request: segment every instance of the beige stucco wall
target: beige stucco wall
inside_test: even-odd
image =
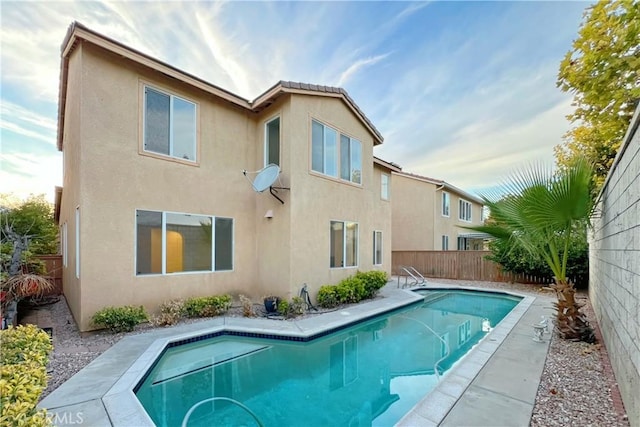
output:
[[[290,293],[290,267],[291,237],[294,230],[291,225],[291,196],[289,190],[279,190],[278,195],[285,203],[281,203],[267,191],[252,195],[256,200],[256,210],[254,214],[256,223],[257,272],[253,282],[257,288],[254,297],[259,299],[263,296],[270,295],[284,296]],[[284,187],[290,187],[291,167],[291,127],[289,96],[276,102],[268,109],[262,112],[257,121],[258,130],[254,141],[256,156],[256,162],[253,166],[253,170],[258,170],[264,166],[264,135],[266,123],[276,116],[280,117],[280,166],[281,170],[280,183]],[[272,211],[273,217],[269,219],[264,216],[268,211]]]
[[[90,317],[104,306],[143,305],[153,313],[162,302],[172,299],[227,293],[234,295],[242,293],[259,302],[264,295],[273,294],[288,298],[297,295],[304,282],[313,296],[321,284],[334,283],[358,270],[373,270],[373,230],[384,231],[384,265],[374,267],[390,272],[391,256],[391,205],[380,199],[380,178],[373,168],[373,137],[341,99],[301,95],[286,95],[258,114],[247,111],[89,44],[80,43],[70,57],[63,150],[66,162],[60,221],[69,223],[69,264],[64,273],[65,291],[72,311],[82,331],[91,328]],[[234,271],[185,273],[162,275],[136,275],[136,209],[234,218]],[[142,152],[140,146],[143,83],[196,102],[198,109],[198,164],[189,164]],[[363,186],[358,186],[310,173],[311,117],[318,119],[362,142]],[[241,170],[259,170],[264,162],[264,124],[277,115],[281,120],[281,183],[292,191],[280,191],[283,205],[267,192],[256,194]],[[353,268],[329,269],[329,222],[333,219],[359,222],[359,264]],[[74,214],[77,204],[81,212],[81,280],[75,280]],[[269,209],[273,218],[264,218]]]
[[[393,174],[391,187],[392,221],[392,250],[429,250],[440,249],[434,246],[434,221],[436,197],[436,185],[397,174]]]
[[[81,295],[79,301],[81,309],[74,312],[82,329],[88,329],[91,314],[107,305],[141,304],[151,310],[168,299],[236,292],[256,282],[256,254],[254,242],[256,196],[240,171],[255,164],[255,151],[252,146],[255,139],[255,126],[245,112],[229,107],[210,97],[128,63],[126,68],[116,64],[112,56],[90,45],[83,45],[82,78],[79,82],[70,75],[69,87],[78,86],[82,92],[81,149],[82,161],[76,181],[81,183]],[[136,209],[179,212],[234,218],[234,271],[228,272],[135,276],[135,239]],[[165,159],[139,154],[139,130],[141,86],[142,80],[198,103],[200,165],[194,166]],[[63,204],[66,216],[69,208],[65,181]]]
[[[76,221],[75,213],[76,207],[80,205],[81,182],[80,178],[82,166],[80,145],[81,137],[81,112],[83,48],[81,44],[70,55],[68,67],[69,79],[78,82],[78,84],[68,87],[64,131],[65,148],[63,158],[65,171],[63,179],[63,190],[60,214],[60,224],[67,223],[67,240],[66,244],[67,260],[67,266],[63,268],[63,291],[73,314],[78,323],[81,318],[81,294],[80,283],[75,274],[76,268]]]
[[[367,271],[373,269],[373,230],[383,230],[383,236],[390,234],[390,228],[381,217],[385,215],[384,207],[379,194],[379,179],[374,178],[373,165],[373,139],[366,129],[344,103],[336,99],[302,95],[293,95],[291,101],[291,114],[289,122],[291,126],[291,140],[289,144],[292,165],[291,176],[291,213],[292,217],[290,282],[292,295],[298,291],[303,282],[308,284],[310,293],[314,295],[322,284],[334,284],[359,270]],[[349,136],[359,140],[362,145],[362,185],[357,185],[315,173],[310,170],[311,124],[312,118],[320,121]],[[343,268],[330,268],[330,220],[358,222],[359,232],[359,260],[357,267]],[[385,257],[386,271],[390,271],[390,255]]]

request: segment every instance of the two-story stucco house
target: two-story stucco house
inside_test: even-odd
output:
[[[333,284],[359,270],[391,270],[391,207],[389,193],[391,173],[400,169],[373,156],[373,148],[384,140],[379,132],[343,89],[280,81],[252,102],[75,23],[69,30],[62,47],[58,134],[58,148],[63,152],[64,170],[63,187],[57,190],[56,213],[60,224],[64,271],[64,293],[81,330],[91,329],[90,318],[100,307],[141,304],[153,312],[162,301],[193,296],[242,293],[256,300],[271,293],[287,298],[297,295],[305,282],[312,297],[322,284]],[[256,171],[275,163],[280,169],[275,198],[267,191],[256,193],[243,171]]]
[[[483,200],[444,181],[395,170],[392,174],[392,250],[483,250],[483,235],[460,227],[483,224]]]

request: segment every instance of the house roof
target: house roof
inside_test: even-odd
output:
[[[374,164],[379,165],[392,171],[393,172],[401,172],[402,170],[401,166],[395,163],[386,161],[378,157],[374,156],[373,155],[373,160]]]
[[[374,138],[374,145],[382,144],[384,138],[344,89],[335,87],[285,81],[279,82],[257,97],[254,101],[250,101],[222,88],[130,47],[97,32],[76,21],[71,24],[61,47],[61,73],[59,91],[59,105],[57,143],[58,150],[62,150],[64,130],[65,105],[67,88],[68,72],[68,63],[70,55],[80,41],[86,41],[127,59],[181,81],[206,92],[214,95],[232,104],[253,112],[258,112],[263,110],[273,103],[278,98],[286,94],[297,94],[332,97],[341,99],[371,133]]]
[[[364,124],[374,137],[374,146],[383,143],[383,137],[370,120],[366,116],[354,101],[343,88],[288,81],[280,81],[256,98],[251,104],[252,110],[257,112],[266,108],[274,102],[280,96],[287,93],[295,93],[309,95],[315,95],[341,98],[352,111]]]
[[[439,190],[440,189],[445,189],[455,193],[481,205],[484,205],[484,201],[480,198],[442,180],[419,175],[402,171],[394,173],[397,175],[412,179],[429,183],[435,185],[440,186]]]

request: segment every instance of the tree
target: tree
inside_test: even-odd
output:
[[[504,271],[510,272],[516,274],[520,274],[553,280],[553,273],[547,263],[542,259],[531,257],[528,252],[519,246],[515,246],[508,240],[501,240],[495,239],[489,242],[489,249],[491,253],[487,258],[499,264]],[[580,229],[572,233],[567,262],[567,270],[566,274],[571,280],[577,289],[586,289],[588,285],[588,247],[586,229]]]
[[[579,125],[564,135],[565,144],[555,147],[556,162],[561,168],[571,165],[578,157],[585,155],[595,165],[596,186],[603,184],[627,129],[640,96],[640,2],[633,0],[602,0],[587,9],[576,40],[561,62],[557,83],[562,91],[574,93],[573,104],[577,109],[566,118]]]
[[[551,287],[555,291],[557,299],[556,305],[557,327],[562,338],[594,342],[593,331],[585,317],[579,310],[579,306],[575,299],[575,287],[567,278],[567,265],[572,240],[576,233],[584,232],[593,210],[592,186],[593,180],[593,166],[586,158],[576,158],[572,164],[555,174],[540,167],[533,167],[516,174],[504,187],[506,196],[495,202],[484,196],[485,205],[489,207],[493,221],[481,226],[464,227],[473,230],[487,233],[519,250],[523,250],[535,259],[543,260],[553,272],[555,282]]]
[[[0,226],[2,271],[7,273],[16,262],[23,263],[28,263],[32,261],[32,255],[39,255],[56,253],[58,248],[58,228],[55,222],[53,205],[46,200],[45,195],[31,196],[23,202],[12,201],[10,195],[2,194],[0,198]],[[13,259],[17,256],[17,260]]]

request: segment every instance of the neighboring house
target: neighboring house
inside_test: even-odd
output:
[[[407,250],[482,250],[484,235],[460,227],[483,224],[483,200],[443,181],[401,171],[392,173],[392,251]]]
[[[322,284],[334,284],[359,270],[391,270],[391,205],[388,192],[395,165],[373,158],[373,148],[384,140],[378,131],[343,89],[281,81],[251,102],[93,31],[75,22],[63,42],[58,125],[58,148],[63,152],[64,170],[63,188],[57,188],[56,215],[60,224],[64,272],[64,293],[81,331],[91,330],[90,317],[104,306],[141,305],[152,311],[169,299],[227,293],[248,295],[256,301],[268,293],[291,299],[306,282],[313,296]],[[272,162],[281,168],[275,196],[255,192],[242,170],[257,171]]]

